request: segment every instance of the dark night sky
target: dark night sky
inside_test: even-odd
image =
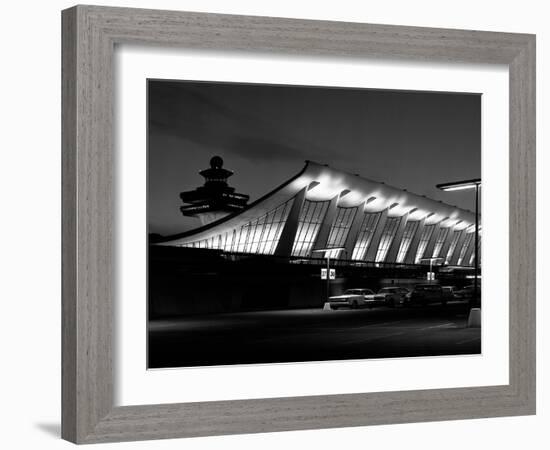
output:
[[[229,183],[241,193],[249,194],[253,201],[276,187],[301,170],[306,159],[328,164],[332,167],[360,175],[469,209],[473,209],[473,197],[470,191],[447,193],[435,189],[436,183],[481,177],[481,99],[479,95],[355,89],[304,87],[149,80],[149,118],[148,205],[149,232],[165,234],[177,233],[199,226],[198,219],[183,217],[179,211],[181,204],[179,193],[204,184],[198,171],[207,167],[210,157],[217,154],[223,157],[226,168],[235,172]]]

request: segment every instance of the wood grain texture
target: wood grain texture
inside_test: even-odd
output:
[[[350,23],[86,6],[78,6],[63,12],[63,76],[63,150],[63,297],[62,301],[63,393],[62,436],[71,442],[85,443],[246,433],[530,414],[535,413],[535,39],[533,35]],[[509,65],[510,78],[510,384],[501,386],[337,395],[159,405],[113,407],[112,339],[114,306],[113,215],[114,203],[113,162],[116,158],[113,133],[113,54],[115,45],[120,43],[183,47],[196,49],[304,55],[324,55],[340,58],[381,58],[499,64]]]
[[[72,441],[76,440],[76,354],[76,314],[77,302],[76,279],[77,260],[76,255],[76,147],[76,62],[77,58],[76,49],[76,10],[72,9],[63,14],[62,21],[62,35],[64,36],[62,46],[62,150],[62,291],[62,436]]]

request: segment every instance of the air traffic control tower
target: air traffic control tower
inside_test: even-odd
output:
[[[218,156],[213,156],[210,161],[210,167],[199,172],[205,179],[204,185],[199,187],[194,190],[180,193],[180,197],[185,205],[179,208],[184,216],[195,217],[199,218],[202,225],[206,225],[232,213],[238,212],[245,208],[249,199],[248,195],[236,193],[234,188],[228,186],[227,179],[233,175],[232,171],[223,168],[223,159]]]

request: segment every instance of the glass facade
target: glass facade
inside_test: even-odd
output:
[[[453,231],[453,227],[441,227],[437,224],[424,225],[424,220],[406,220],[405,216],[399,217],[388,217],[381,227],[379,218],[387,212],[363,212],[363,205],[347,207],[338,206],[327,199],[319,201],[305,199],[299,212],[293,213],[293,224],[288,223],[289,239],[295,230],[293,242],[285,242],[284,248],[279,247],[286,255],[299,258],[322,257],[369,262],[387,262],[401,264],[409,261],[419,265],[421,259],[430,257],[439,258],[447,265],[452,261],[465,266],[473,264],[474,252],[470,255],[468,251],[475,236],[472,230],[473,224],[460,220],[467,228]],[[240,221],[240,225],[231,227],[230,224],[238,220],[235,216],[227,222],[222,221],[212,227],[199,229],[194,237],[190,233],[172,244],[187,247],[221,250],[232,253],[274,255],[283,231],[288,221],[289,215],[295,201],[295,196],[267,212],[268,208],[254,207],[259,212],[254,220],[249,219],[255,216],[252,209],[246,212],[248,218]],[[320,253],[311,253],[316,244],[328,248],[324,255]],[[351,254],[341,250],[346,247],[346,242],[351,250]],[[322,243],[319,242],[319,232],[323,229]],[[399,235],[399,242],[395,241],[398,230],[402,231]],[[393,248],[390,261],[388,259],[389,250]],[[292,243],[291,255],[287,253]],[[376,231],[376,243],[372,242]],[[209,238],[197,239],[201,235]],[[352,226],[354,231],[350,237]]]
[[[451,243],[446,256],[445,263],[445,264],[449,264],[449,263],[456,248],[459,239],[462,233],[462,230],[456,230],[458,231],[454,231]]]
[[[401,263],[404,261],[411,243],[417,230],[419,225],[419,221],[409,221],[406,225],[403,234],[398,253],[396,260],[397,263]]]
[[[421,259],[424,257],[424,253],[429,242],[431,238],[435,228],[435,224],[431,225],[426,225],[423,230],[421,237],[419,241],[415,258],[415,264],[419,264]]]
[[[314,201],[306,200],[300,212],[298,227],[292,250],[292,256],[305,257],[309,257],[310,256],[322,223],[326,214],[330,201]]]
[[[391,217],[387,219],[387,220],[383,231],[381,237],[377,252],[375,259],[375,262],[384,262],[388,251],[394,238],[400,223],[401,219],[400,217]]]
[[[464,242],[460,251],[459,257],[457,263],[457,265],[462,265],[463,260],[467,250],[471,242],[475,232],[473,233],[468,233],[465,238]]]
[[[230,252],[243,253],[255,253],[271,255],[275,250],[287,218],[294,200],[293,198],[266,214],[257,219],[246,224],[237,229],[226,232],[210,238],[183,245],[187,247],[218,249]]]
[[[353,260],[364,260],[368,248],[375,230],[379,221],[380,213],[365,213],[361,224],[356,242],[353,250],[352,257]]]
[[[330,232],[327,244],[328,248],[344,247],[347,238],[358,208],[356,207],[347,207],[349,208],[339,207],[338,209],[336,218]],[[341,253],[338,249],[337,251],[329,251],[326,256],[333,258],[337,257]]]
[[[447,238],[449,232],[449,228],[448,227],[446,228],[440,228],[435,242],[434,249],[432,253],[432,257],[435,258],[439,257],[440,252],[442,247],[443,247],[444,243]]]

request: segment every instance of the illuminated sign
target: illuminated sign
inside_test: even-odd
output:
[[[336,273],[335,269],[331,268],[328,272],[329,278],[331,280],[335,280],[336,278]],[[322,280],[326,280],[327,278],[327,269],[325,268],[321,268],[321,278]]]

